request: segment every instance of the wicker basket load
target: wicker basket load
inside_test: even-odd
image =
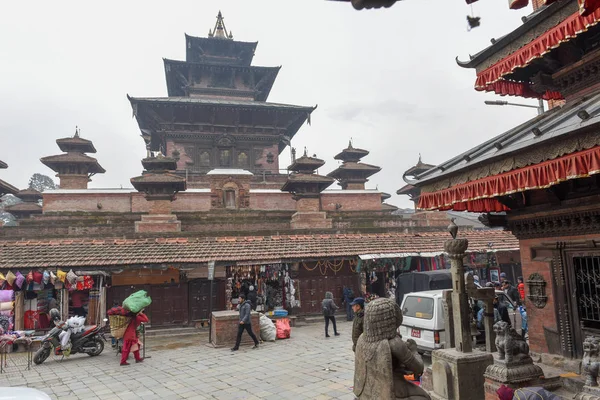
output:
[[[124,316],[120,315],[109,315],[109,321],[111,333],[111,336],[117,339],[123,338],[127,327],[131,321],[131,317]]]

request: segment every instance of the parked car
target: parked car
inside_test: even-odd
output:
[[[51,400],[50,396],[43,392],[32,388],[18,387],[0,387],[0,400]]]
[[[444,348],[445,342],[445,334],[444,313],[442,301],[442,296],[443,290],[432,290],[409,293],[404,296],[401,307],[403,314],[403,322],[398,331],[404,339],[413,339],[417,344],[418,351],[421,353],[428,353],[436,349]]]
[[[399,329],[399,332],[405,340],[409,338],[415,340],[419,353],[429,353],[434,350],[446,347],[446,336],[444,320],[444,312],[442,300],[442,294],[444,290],[431,290],[427,291],[415,292],[406,294],[402,302],[401,309],[403,313],[403,322]],[[517,305],[502,291],[495,291],[497,297],[506,305],[511,321],[513,327],[517,332],[521,333],[521,322],[522,318]],[[478,341],[485,340],[485,335],[482,331],[478,337]],[[471,304],[475,304],[474,300],[470,299]],[[480,308],[484,305],[480,302]]]

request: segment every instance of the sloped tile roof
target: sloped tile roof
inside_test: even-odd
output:
[[[70,239],[64,240],[0,242],[0,268],[44,268],[59,267],[63,268],[88,266],[95,267],[104,267],[143,264],[178,263],[200,263],[212,260],[229,262],[263,260],[288,260],[301,259],[353,257],[364,254],[405,253],[422,253],[443,252],[443,243],[451,237],[445,232],[415,234],[390,233],[374,234],[323,234],[307,235],[193,238],[114,239],[92,240]],[[517,239],[509,232],[495,230],[459,232],[459,236],[469,239],[469,251],[486,251],[517,250],[519,246]]]

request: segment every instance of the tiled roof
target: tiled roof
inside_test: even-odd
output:
[[[260,101],[240,100],[219,99],[205,98],[179,97],[167,97],[145,98],[128,97],[131,103],[172,104],[184,105],[188,104],[226,107],[233,106],[244,106],[250,108],[275,109],[284,109],[305,111],[309,113],[313,111],[316,107],[311,107],[285,104],[264,102]]]
[[[285,236],[268,236],[200,238],[163,238],[145,239],[63,240],[0,242],[0,268],[100,267],[105,267],[142,264],[178,263],[200,263],[212,260],[229,262],[267,260],[290,260],[324,258],[355,257],[362,254],[408,253],[428,253],[443,252],[443,243],[451,237],[445,232],[414,234],[389,233],[375,234],[325,234]],[[499,251],[517,250],[519,246],[517,239],[508,232],[495,230],[459,232],[459,236],[469,239],[469,251]]]
[[[4,169],[8,168],[8,164],[7,164],[1,160],[0,161],[0,169]]]
[[[0,195],[5,194],[16,194],[18,191],[18,189],[10,184],[0,179]]]
[[[66,164],[83,164],[88,165],[88,173],[105,173],[106,171],[99,165],[98,161],[94,158],[81,153],[71,152],[73,153],[67,153],[56,155],[49,156],[41,158],[40,161],[51,169],[58,168],[59,165]]]

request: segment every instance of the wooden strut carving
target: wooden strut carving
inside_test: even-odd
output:
[[[519,239],[524,239],[546,237],[561,236],[580,235],[590,233],[596,233],[600,232],[600,210],[587,211],[562,215],[558,215],[514,221],[508,221],[508,229]]]

